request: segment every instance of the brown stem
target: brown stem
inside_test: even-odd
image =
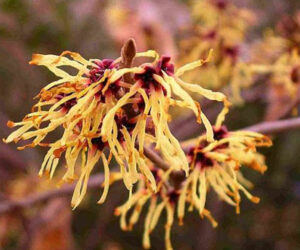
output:
[[[26,208],[31,206],[36,203],[45,201],[56,197],[68,195],[73,192],[74,189],[76,184],[68,184],[59,189],[56,189],[43,192],[37,194],[33,194],[20,200],[8,200],[0,203],[0,214],[3,213],[7,212],[16,208]],[[104,177],[102,174],[98,174],[91,177],[90,178],[88,184],[88,188],[95,188],[100,187],[104,179]]]
[[[265,134],[272,134],[282,132],[287,130],[298,129],[300,128],[300,118],[293,118],[289,119],[281,120],[278,121],[264,122],[251,126],[242,129],[245,130],[253,131]]]
[[[26,197],[18,201],[13,201],[11,200],[0,203],[0,214],[11,210],[15,208],[25,208],[33,205],[36,203],[45,201],[52,198],[61,196],[68,195],[74,191],[75,184],[68,184],[59,189],[52,190],[43,192],[38,194],[34,194],[28,197]],[[242,129],[243,130],[248,130],[263,133],[269,134],[282,132],[287,130],[296,129],[300,129],[300,118],[292,118],[292,119],[270,122],[265,122]],[[145,151],[145,155],[156,164],[160,166],[168,167],[164,161],[155,153],[151,150],[147,149]],[[104,179],[103,174],[98,174],[91,177],[88,183],[88,188],[96,188],[100,186]]]
[[[151,149],[147,147],[144,147],[144,152],[145,156],[155,164],[155,167],[157,167],[165,171],[169,169],[169,164],[164,161],[158,154]]]

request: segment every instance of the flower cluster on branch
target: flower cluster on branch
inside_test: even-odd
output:
[[[236,213],[240,213],[241,192],[254,203],[258,203],[260,199],[250,193],[247,189],[252,188],[253,184],[244,177],[241,169],[245,167],[263,174],[267,169],[265,162],[264,156],[255,151],[257,147],[267,146],[271,146],[272,143],[269,138],[256,132],[246,131],[240,131],[232,132],[228,131],[226,127],[214,127],[214,142],[208,142],[205,135],[189,141],[183,142],[190,168],[188,176],[177,185],[172,185],[172,177],[169,171],[165,171],[158,169],[150,163],[148,164],[155,178],[158,189],[155,193],[149,188],[149,184],[145,178],[141,178],[139,182],[136,190],[131,199],[115,210],[116,215],[120,216],[120,225],[123,230],[132,230],[133,225],[136,224],[144,206],[148,203],[149,205],[144,224],[143,247],[150,248],[150,234],[154,230],[163,211],[166,210],[165,240],[167,249],[172,249],[170,237],[171,232],[171,228],[174,222],[174,217],[178,218],[179,225],[183,225],[183,220],[186,210],[185,208],[188,204],[188,211],[193,211],[194,208],[199,214],[200,218],[208,218],[214,228],[218,225],[211,213],[206,207],[206,202],[207,192],[212,189],[216,192],[220,199],[236,208]],[[115,182],[119,178],[114,178]],[[129,211],[132,206],[132,212]]]
[[[209,219],[214,227],[217,223],[205,205],[207,193],[212,188],[222,200],[235,207],[239,213],[240,193],[244,193],[251,201],[256,203],[260,200],[246,190],[252,185],[243,176],[240,169],[245,166],[262,173],[266,170],[263,156],[255,151],[257,147],[271,145],[270,139],[258,133],[241,131],[231,132],[222,124],[228,111],[230,104],[225,95],[182,80],[182,75],[207,63],[211,57],[211,51],[206,59],[198,60],[176,68],[169,57],[160,55],[155,51],[149,51],[136,53],[134,41],[130,40],[123,46],[122,57],[115,59],[85,59],[77,53],[66,51],[59,56],[35,54],[29,64],[45,66],[59,78],[43,88],[37,96],[38,102],[33,106],[32,111],[20,122],[8,122],[8,127],[19,127],[3,141],[7,143],[31,140],[29,144],[18,147],[20,149],[39,146],[49,148],[38,175],[47,174],[52,179],[59,164],[64,164],[67,170],[62,177],[62,182],[76,182],[71,204],[74,209],[81,203],[87,191],[89,177],[98,162],[102,162],[104,175],[103,192],[98,203],[104,203],[111,184],[121,179],[129,192],[128,201],[116,209],[116,214],[121,216],[121,228],[129,231],[138,220],[143,206],[150,203],[145,221],[143,244],[145,248],[150,248],[150,234],[154,229],[162,212],[166,211],[167,216],[165,240],[167,249],[172,249],[170,237],[172,224],[176,213],[180,224],[183,224],[186,204],[190,205],[188,211],[196,209],[201,216]],[[172,118],[170,107],[192,110],[199,123],[203,122],[206,132],[198,138],[180,143],[172,134],[169,128],[169,123]],[[222,103],[223,107],[213,127],[202,110],[199,103],[192,98],[191,93]],[[59,138],[51,143],[48,135],[59,129],[64,130]],[[111,173],[112,158],[120,169]],[[155,156],[159,161],[154,160],[149,151],[151,147],[155,148]],[[146,62],[139,64],[134,63],[136,58],[141,58]],[[167,164],[162,168],[158,163],[161,159]],[[76,73],[71,73],[66,67],[74,69]],[[128,223],[127,215],[133,209]]]

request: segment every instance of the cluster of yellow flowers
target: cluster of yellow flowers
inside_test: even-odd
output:
[[[265,164],[264,156],[256,152],[256,147],[265,146],[271,146],[272,143],[269,138],[258,133],[247,131],[243,131],[229,132],[225,126],[214,127],[214,142],[208,142],[204,134],[198,138],[187,141],[182,144],[185,149],[190,168],[188,176],[177,185],[171,185],[172,178],[169,171],[165,172],[157,168],[149,162],[150,168],[156,180],[158,189],[156,193],[152,191],[144,178],[140,179],[137,189],[130,200],[116,209],[115,213],[120,217],[120,225],[123,230],[132,230],[133,225],[137,222],[144,206],[148,202],[149,206],[144,225],[143,245],[145,249],[150,248],[150,233],[154,230],[163,211],[166,211],[165,239],[166,249],[172,249],[170,237],[172,224],[176,213],[179,221],[179,225],[183,225],[183,220],[187,203],[189,207],[187,211],[193,211],[194,207],[198,212],[200,217],[209,219],[214,228],[218,225],[208,209],[205,208],[207,192],[212,188],[222,200],[236,208],[236,212],[239,213],[240,209],[239,205],[241,200],[240,191],[250,200],[255,203],[259,203],[259,198],[252,195],[246,189],[252,187],[252,183],[247,180],[242,174],[240,167],[247,167],[261,173],[265,172],[267,168]],[[131,206],[133,210],[127,223],[127,215]],[[115,182],[119,178],[114,178]]]
[[[221,124],[228,109],[229,104],[223,94],[211,91],[183,81],[179,78],[183,73],[202,65],[207,60],[200,60],[184,66],[174,71],[174,66],[168,57],[161,57],[154,51],[149,51],[142,53],[137,53],[135,57],[152,57],[154,61],[134,67],[120,68],[121,57],[115,60],[87,60],[76,53],[65,51],[60,56],[35,54],[30,64],[43,65],[60,78],[43,88],[38,96],[39,102],[33,106],[32,112],[25,117],[21,122],[8,122],[9,127],[22,126],[7,138],[5,142],[33,139],[31,143],[18,148],[23,149],[27,147],[44,146],[50,148],[46,155],[40,171],[40,176],[45,172],[52,177],[64,152],[67,169],[62,181],[71,181],[79,177],[72,201],[74,208],[78,205],[86,193],[87,181],[95,165],[101,157],[103,163],[106,180],[104,192],[99,202],[104,202],[108,190],[109,170],[108,165],[113,155],[120,168],[124,182],[128,190],[132,191],[132,185],[138,181],[138,171],[144,174],[150,182],[153,190],[157,188],[154,178],[146,164],[143,149],[145,143],[153,143],[174,170],[184,170],[187,174],[189,169],[187,160],[179,143],[170,131],[168,126],[170,106],[184,107],[192,110],[200,123],[202,121],[207,130],[207,141],[213,141],[213,132],[210,124],[204,113],[200,109],[200,105],[191,98],[187,91],[195,92],[212,100],[224,102],[224,108],[219,117],[217,123]],[[44,142],[45,136],[60,127],[64,127],[64,132],[60,139],[53,142]],[[77,74],[72,75],[62,69],[62,65],[77,69]],[[81,158],[81,167],[76,166],[77,158]],[[109,151],[108,159],[103,152],[106,147]],[[130,81],[126,81],[125,74],[131,74]]]
[[[132,230],[134,225],[138,222],[143,209],[148,208],[144,221],[143,248],[151,248],[150,235],[157,225],[162,214],[166,212],[165,241],[166,249],[172,249],[171,238],[171,229],[176,219],[181,226],[186,212],[196,210],[201,218],[207,218],[215,228],[218,224],[206,204],[209,191],[213,190],[221,200],[234,207],[237,213],[240,213],[241,195],[245,196],[254,203],[258,203],[259,199],[248,191],[254,185],[243,176],[243,169],[248,168],[263,174],[267,169],[264,156],[256,151],[258,147],[268,147],[273,144],[268,137],[259,133],[248,131],[229,131],[224,124],[225,118],[231,104],[223,93],[215,91],[230,83],[232,101],[242,102],[239,89],[253,85],[262,75],[270,88],[266,89],[276,98],[285,95],[289,101],[300,101],[300,13],[280,20],[275,30],[267,30],[263,39],[245,48],[246,35],[252,23],[256,22],[256,17],[251,10],[238,7],[228,0],[205,0],[194,1],[191,8],[192,12],[193,26],[186,30],[187,35],[180,43],[178,62],[179,67],[175,66],[170,57],[160,55],[154,50],[136,53],[134,40],[130,40],[124,45],[122,53],[121,57],[114,59],[85,59],[78,53],[66,51],[59,55],[48,55],[34,54],[29,64],[46,66],[58,79],[45,86],[35,98],[38,100],[30,112],[19,122],[7,121],[8,128],[19,127],[4,140],[5,143],[20,143],[19,150],[40,146],[48,149],[38,175],[56,179],[63,172],[60,183],[76,182],[71,203],[73,209],[79,206],[87,192],[89,178],[98,165],[103,168],[103,191],[98,203],[105,203],[110,186],[122,180],[129,193],[129,199],[115,209],[115,214],[120,217],[121,230]],[[181,142],[173,135],[169,125],[173,117],[171,110],[175,108],[193,113],[199,124],[203,123],[206,132],[195,138]],[[221,103],[223,106],[213,126],[203,111],[199,101],[204,98]],[[167,167],[162,167],[147,154],[145,149],[152,148],[154,153],[163,160]],[[116,21],[127,25],[124,14],[115,13],[113,9],[108,14],[111,18],[122,17]],[[65,166],[65,171],[58,170],[60,164]]]
[[[215,227],[217,224],[205,206],[207,192],[211,186],[220,198],[236,208],[239,213],[240,191],[253,202],[259,202],[258,198],[251,195],[246,189],[250,184],[242,175],[240,168],[246,166],[262,173],[266,170],[263,156],[256,152],[257,146],[270,146],[271,142],[268,138],[258,133],[242,131],[230,132],[222,125],[230,105],[224,94],[203,88],[199,85],[186,82],[181,78],[183,74],[207,63],[211,56],[211,51],[207,59],[194,61],[176,69],[170,57],[161,57],[156,51],[148,51],[134,54],[133,58],[145,57],[148,62],[133,66],[124,64],[124,54],[115,60],[107,59],[102,60],[94,59],[86,60],[77,53],[66,51],[59,56],[35,54],[29,64],[45,66],[56,75],[59,79],[45,86],[37,96],[39,100],[21,122],[8,122],[8,127],[20,127],[4,140],[6,143],[32,140],[32,142],[19,148],[40,146],[49,148],[41,167],[39,175],[47,174],[52,178],[64,154],[66,171],[62,178],[63,182],[77,181],[71,203],[74,209],[78,206],[86,194],[89,177],[101,157],[104,175],[103,192],[99,204],[105,201],[110,185],[117,180],[122,180],[129,191],[128,201],[116,209],[116,214],[121,216],[121,228],[129,231],[138,220],[143,206],[149,201],[149,207],[145,222],[143,244],[145,248],[150,248],[150,234],[155,227],[162,212],[166,209],[167,217],[165,240],[167,249],[172,249],[170,235],[176,207],[180,225],[182,223],[187,202],[191,211],[195,207],[200,215],[209,219]],[[172,117],[169,110],[172,106],[189,109],[194,113],[199,123],[203,122],[206,132],[196,139],[181,143],[173,136],[169,128],[169,123]],[[189,93],[195,93],[203,97],[223,103],[223,107],[213,127],[202,111],[198,102],[193,99]],[[144,146],[154,146],[170,168],[161,170],[144,155]],[[56,141],[50,143],[47,135],[62,127],[64,131]],[[113,157],[120,169],[111,172],[111,161]],[[126,216],[132,207],[133,211],[128,224]],[[72,68],[76,73],[71,74],[66,67]],[[181,175],[181,181],[176,180],[175,175]],[[132,189],[136,182],[137,188]]]
[[[201,68],[199,74],[195,72],[190,72],[185,76],[184,80],[198,82],[203,86],[216,90],[230,84],[231,92],[230,100],[235,103],[243,103],[240,93],[241,89],[254,85],[263,75],[270,87],[270,91],[273,99],[278,99],[282,98],[294,100],[299,99],[300,65],[299,47],[300,41],[300,13],[296,13],[294,17],[285,16],[278,23],[275,31],[268,29],[265,33],[263,40],[246,45],[246,35],[250,27],[257,19],[254,12],[249,9],[238,7],[228,0],[206,0],[202,1],[194,1],[191,7],[194,26],[188,28],[186,37],[180,41],[180,50],[182,53],[178,60],[178,64],[183,64],[187,61],[194,60],[202,56],[212,47],[215,52],[212,62]],[[273,100],[268,100],[271,102],[276,102]]]
[[[235,6],[231,1],[225,0],[205,0],[201,1],[193,1],[191,9],[194,26],[188,28],[186,37],[180,41],[180,50],[182,53],[179,58],[179,64],[201,57],[212,47],[215,53],[212,62],[201,68],[199,72],[189,72],[184,79],[199,82],[201,85],[215,90],[227,85],[230,83],[232,87],[232,98],[237,101],[240,101],[239,94],[239,89],[243,82],[242,76],[245,70],[245,66],[242,59],[243,55],[243,45],[246,39],[246,35],[251,25],[255,22],[256,18],[255,14],[248,9]]]
[[[294,17],[285,16],[277,24],[275,31],[271,30],[267,30],[262,41],[259,42],[254,45],[251,52],[252,57],[249,63],[251,66],[249,67],[250,81],[254,81],[255,77],[263,74],[267,76],[267,82],[273,94],[278,98],[286,96],[286,99],[290,99],[290,101],[299,99],[300,73],[300,11],[293,16]]]

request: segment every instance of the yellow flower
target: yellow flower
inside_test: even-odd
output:
[[[183,184],[185,192],[181,195],[190,195],[194,205],[199,211],[201,215],[204,211],[207,193],[209,186],[218,194],[220,198],[229,204],[236,207],[237,214],[239,213],[240,191],[244,193],[248,199],[256,203],[259,202],[259,198],[251,195],[244,186],[249,186],[250,182],[243,177],[240,170],[241,166],[246,166],[263,174],[267,168],[264,162],[264,157],[260,154],[256,152],[256,147],[265,146],[271,146],[271,142],[269,138],[256,132],[246,131],[241,131],[231,132],[227,131],[226,127],[214,128],[216,142],[208,143],[203,136],[196,140],[188,142],[190,146],[188,154],[189,161],[191,165],[191,172]],[[180,217],[182,218],[184,214],[182,207]]]
[[[165,238],[165,245],[168,250],[172,249],[171,238],[171,229],[174,222],[174,218],[177,210],[177,214],[179,215],[183,206],[187,202],[191,203],[193,201],[184,195],[184,197],[180,194],[185,191],[179,189],[177,190],[170,186],[169,179],[170,171],[166,172],[152,167],[152,171],[155,177],[159,189],[157,193],[153,193],[145,179],[141,178],[136,191],[128,201],[115,209],[115,214],[120,217],[120,225],[122,230],[131,231],[133,227],[138,221],[143,208],[148,204],[148,208],[144,224],[143,243],[143,247],[147,249],[151,247],[150,239],[150,235],[157,225],[160,218],[163,212],[166,211]],[[218,225],[216,222],[211,216],[209,210],[204,210],[202,215],[209,219],[214,227]],[[133,210],[129,218],[127,218],[131,205]],[[182,221],[180,221],[180,225],[182,225]]]
[[[179,225],[183,225],[183,220],[185,213],[187,203],[189,207],[188,211],[192,211],[194,207],[199,212],[200,218],[208,218],[214,228],[218,225],[209,211],[205,207],[207,193],[210,187],[218,194],[220,198],[236,208],[237,213],[239,213],[240,195],[240,191],[244,193],[252,202],[259,203],[259,198],[254,196],[246,190],[253,185],[242,174],[240,168],[243,166],[262,173],[266,172],[265,160],[263,156],[256,152],[256,147],[265,146],[269,146],[272,144],[269,138],[256,132],[244,131],[229,132],[225,126],[214,127],[214,142],[208,142],[205,135],[201,136],[197,139],[193,139],[184,143],[185,149],[188,149],[187,158],[190,165],[190,174],[186,177],[180,172],[172,171],[172,169],[165,171],[158,169],[149,162],[147,162],[157,184],[158,190],[155,194],[150,187],[149,181],[141,176],[136,190],[130,198],[122,205],[116,208],[115,214],[120,217],[120,225],[123,230],[130,231],[137,222],[144,207],[148,206],[144,224],[143,245],[144,248],[150,248],[150,235],[157,225],[160,218],[164,211],[166,212],[165,237],[166,249],[172,249],[171,240],[171,229],[176,216],[178,217]]]
[[[60,79],[47,85],[43,88],[38,96],[39,102],[33,106],[32,112],[26,116],[20,123],[8,122],[8,126],[12,127],[17,126],[22,126],[11,134],[4,142],[8,143],[13,141],[26,140],[34,138],[32,143],[18,148],[23,149],[26,147],[45,146],[50,148],[45,157],[38,175],[42,175],[45,171],[52,178],[57,167],[62,154],[65,154],[67,170],[62,179],[67,182],[75,180],[79,177],[74,192],[72,200],[72,205],[74,208],[79,205],[86,192],[88,179],[96,163],[102,158],[106,180],[104,192],[99,202],[103,203],[108,191],[108,178],[109,174],[108,161],[103,153],[106,143],[102,141],[99,130],[103,117],[114,104],[112,93],[116,93],[120,90],[112,89],[108,90],[105,96],[101,94],[105,84],[112,73],[117,69],[112,60],[86,60],[76,53],[66,51],[59,56],[35,54],[30,64],[34,64],[46,66]],[[59,127],[64,127],[64,132],[60,139],[50,143],[42,142],[49,133],[57,129]],[[72,75],[60,68],[62,66],[68,66],[77,70],[77,74]],[[81,158],[81,165],[76,164],[78,158]],[[69,59],[66,55],[70,55],[73,60]]]
[[[281,36],[287,40],[290,49],[300,49],[300,11],[298,11],[292,16],[286,15],[281,18],[277,24],[276,29],[276,30],[279,34]]]
[[[296,49],[291,52],[288,52],[281,55],[278,59],[273,65],[266,68],[267,72],[271,73],[270,82],[275,85],[280,85],[284,86],[286,93],[288,93],[292,98],[296,98],[297,92],[299,88],[300,82],[300,56],[299,51],[296,50]]]
[[[146,139],[155,144],[157,149],[160,150],[163,156],[172,166],[176,170],[184,170],[188,173],[188,164],[184,154],[177,140],[171,133],[168,126],[169,116],[169,106],[172,105],[187,108],[192,110],[198,118],[198,121],[202,120],[207,131],[207,140],[213,141],[213,134],[211,125],[204,113],[200,111],[200,106],[191,97],[186,91],[195,92],[209,99],[224,102],[224,108],[217,120],[216,124],[221,124],[228,110],[229,103],[223,94],[205,89],[197,85],[185,82],[179,77],[186,72],[202,65],[207,60],[201,60],[185,65],[174,72],[174,66],[170,61],[170,57],[163,57],[159,59],[156,53],[150,51],[145,53],[138,53],[137,56],[150,56],[155,58],[154,63],[146,63],[134,68],[123,69],[112,78],[119,78],[121,74],[134,73],[132,85],[127,92],[108,113],[103,120],[101,131],[102,136],[107,140],[114,155],[119,164],[123,165],[119,155],[125,155],[118,139],[118,135],[116,131],[118,124],[115,116],[128,112],[128,103],[133,104],[132,108],[137,110],[136,115],[130,119],[137,125],[132,129],[131,136],[126,128],[121,129],[126,142],[130,151],[126,154],[130,156],[134,165],[138,158],[138,154],[143,155],[143,144]],[[149,118],[153,126],[155,132],[151,135],[145,131],[147,120]],[[139,153],[134,145],[137,139],[139,143]],[[180,96],[180,99],[175,98]]]
[[[194,1],[192,8],[192,15],[194,26],[187,32],[192,33],[180,42],[182,54],[179,58],[179,63],[184,63],[187,61],[195,60],[204,55],[211,47],[215,51],[213,60],[200,70],[201,73],[191,72],[186,75],[184,79],[198,83],[202,86],[208,87],[212,89],[218,89],[230,83],[234,90],[233,97],[238,99],[240,86],[241,82],[236,81],[233,85],[232,79],[237,72],[235,68],[236,64],[242,61],[241,56],[242,46],[245,40],[246,34],[249,29],[250,25],[254,22],[255,18],[254,14],[249,10],[235,6],[232,2],[225,0],[205,0],[201,1]]]
[[[295,50],[285,52],[283,51],[279,51],[282,54],[276,55],[276,60],[270,58],[260,64],[254,62],[248,65],[247,69],[248,77],[249,81],[253,81],[255,76],[262,75],[268,75],[268,83],[271,84],[271,88],[280,89],[280,93],[277,93],[282,96],[286,95],[290,97],[294,100],[297,96],[297,92],[299,88],[300,78],[300,55],[298,49],[293,49]]]
[[[140,172],[149,180],[153,191],[157,189],[155,180],[145,161],[143,150],[145,144],[153,143],[173,169],[182,170],[188,173],[188,163],[184,153],[179,143],[169,130],[168,123],[170,119],[169,110],[170,105],[191,109],[197,117],[199,122],[202,120],[207,130],[207,141],[213,141],[213,132],[209,121],[200,109],[200,105],[191,98],[187,91],[194,92],[212,100],[223,102],[224,107],[216,122],[218,126],[222,123],[228,110],[229,103],[222,93],[214,92],[184,81],[180,79],[181,75],[188,71],[200,66],[208,60],[199,60],[183,66],[175,71],[169,57],[161,57],[154,51],[137,53],[135,57],[147,57],[154,58],[153,62],[126,68],[120,67],[122,58],[101,60],[95,59],[86,60],[77,53],[66,51],[59,56],[34,54],[30,64],[41,65],[45,66],[60,78],[42,89],[38,96],[39,100],[33,107],[32,111],[20,122],[8,122],[9,127],[21,126],[9,135],[5,142],[33,139],[32,143],[18,148],[23,149],[27,147],[45,146],[50,148],[46,155],[40,171],[40,176],[46,171],[52,179],[62,154],[65,155],[67,171],[63,177],[63,181],[72,181],[79,178],[74,193],[72,201],[73,208],[78,206],[86,192],[88,179],[94,167],[101,157],[104,166],[105,180],[105,187],[103,195],[99,202],[104,202],[108,190],[109,176],[109,161],[113,155],[120,167],[125,186],[132,192],[132,185],[138,181]],[[47,135],[61,126],[64,134],[57,140],[52,142],[44,142]],[[76,73],[70,74],[66,68],[75,68]],[[103,152],[107,148],[110,154],[108,160]],[[82,164],[76,164],[79,157]]]
[[[279,56],[289,49],[288,42],[288,40],[287,40],[282,37],[275,34],[273,30],[268,29],[264,32],[262,40],[259,41],[253,44],[251,48],[250,55],[250,63],[253,64],[261,64],[259,65],[268,64],[273,64]]]

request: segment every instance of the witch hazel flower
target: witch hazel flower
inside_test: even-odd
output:
[[[143,57],[152,58],[152,62],[142,64],[137,66],[123,65],[123,57],[115,59],[94,59],[86,60],[77,53],[66,51],[59,56],[35,54],[29,64],[45,66],[56,75],[59,79],[45,86],[36,97],[40,100],[33,106],[32,111],[20,122],[8,122],[8,127],[20,127],[3,141],[7,143],[32,140],[31,143],[18,148],[42,146],[49,148],[41,167],[40,175],[47,173],[52,178],[63,154],[66,162],[66,172],[62,178],[62,182],[77,181],[72,200],[72,204],[74,208],[78,206],[86,193],[88,180],[95,166],[101,158],[103,164],[105,177],[103,194],[99,202],[104,202],[109,188],[109,162],[113,156],[120,167],[120,172],[125,185],[131,194],[134,183],[138,182],[140,173],[148,180],[153,191],[157,192],[157,186],[152,173],[147,165],[143,150],[145,144],[154,144],[166,161],[176,170],[184,170],[187,175],[190,168],[185,155],[179,143],[169,130],[168,123],[170,119],[169,106],[177,106],[192,109],[199,121],[203,121],[207,131],[207,141],[213,141],[213,128],[198,104],[187,92],[194,92],[209,99],[224,102],[224,107],[217,120],[217,124],[221,124],[228,110],[229,103],[223,94],[211,91],[181,80],[180,76],[186,72],[202,65],[209,59],[197,61],[186,65],[176,70],[169,57],[161,57],[154,51],[134,53],[133,58]],[[49,142],[47,136],[59,128],[63,128],[63,135],[54,142]],[[76,74],[70,74],[66,67],[76,69]]]
[[[40,170],[39,175],[46,173],[52,178],[59,163],[60,158],[64,153],[67,167],[67,171],[62,178],[63,182],[68,182],[78,179],[72,200],[72,206],[75,207],[81,202],[86,192],[88,179],[97,162],[102,159],[106,178],[109,174],[108,161],[103,151],[107,143],[102,141],[99,131],[103,117],[114,104],[114,97],[121,87],[118,85],[114,89],[110,88],[105,95],[101,93],[110,74],[119,66],[112,64],[112,60],[85,60],[79,54],[66,51],[59,56],[34,54],[30,64],[47,66],[60,79],[48,85],[42,89],[38,96],[39,102],[33,106],[32,112],[25,117],[22,122],[16,123],[8,122],[8,126],[22,126],[10,135],[5,142],[33,139],[32,143],[18,148],[23,149],[26,147],[45,146],[50,148],[44,159]],[[54,142],[48,143],[42,142],[47,135],[59,127],[63,127],[64,131],[60,139]],[[74,68],[78,71],[74,77],[67,72],[62,70],[60,66],[68,66]],[[100,200],[100,203],[104,202],[108,189],[107,181],[105,181],[105,187],[103,195]],[[78,158],[81,158],[81,167],[76,164]],[[66,55],[70,55],[73,60],[69,59]]]
[[[189,148],[187,155],[191,167],[190,174],[182,185],[184,186],[182,196],[190,196],[193,201],[194,207],[202,214],[205,209],[206,199],[207,193],[210,187],[215,191],[222,200],[236,208],[236,212],[240,213],[240,202],[241,200],[240,191],[250,200],[255,203],[259,203],[259,198],[250,194],[247,188],[253,186],[247,179],[242,176],[241,167],[247,167],[263,174],[267,169],[264,158],[260,153],[256,152],[256,147],[269,146],[273,145],[271,141],[268,137],[258,133],[249,131],[238,131],[232,132],[227,130],[225,126],[218,128],[214,128],[214,134],[216,141],[208,143],[204,136],[198,138],[188,142]],[[179,218],[183,218],[184,212],[184,208],[182,208]]]
[[[108,143],[113,147],[122,148],[118,146],[117,133],[113,133],[114,129],[118,127],[116,119],[116,115],[121,112],[128,110],[128,103],[134,104],[131,106],[138,110],[137,115],[130,120],[137,124],[132,131],[132,152],[136,151],[135,146],[135,141],[137,138],[139,142],[143,142],[147,136],[150,142],[154,143],[165,159],[177,170],[183,169],[188,173],[188,164],[178,141],[171,133],[168,126],[169,116],[169,106],[176,106],[190,109],[194,112],[199,122],[202,121],[207,131],[207,141],[213,141],[213,133],[211,125],[204,113],[200,109],[200,105],[192,99],[188,92],[193,92],[212,100],[224,102],[224,108],[221,112],[217,120],[216,125],[221,124],[225,116],[228,111],[229,103],[226,98],[222,93],[214,92],[193,84],[185,82],[179,77],[186,72],[204,64],[208,60],[201,60],[185,65],[174,72],[174,66],[170,61],[170,57],[160,57],[155,51],[151,51],[144,53],[137,53],[136,57],[145,56],[153,57],[155,62],[142,64],[138,67],[123,69],[123,74],[133,73],[133,82],[127,92],[110,111],[104,119],[101,131],[102,136],[115,134],[112,136],[107,136]],[[152,122],[154,129],[154,135],[149,134],[144,130],[148,119]],[[139,152],[143,154],[143,148],[140,143]],[[116,73],[116,79],[120,75]]]
[[[143,245],[144,249],[149,249],[151,246],[151,242],[150,238],[151,234],[156,228],[159,221],[165,212],[166,216],[165,229],[165,246],[168,250],[173,249],[171,241],[171,230],[177,215],[181,215],[182,208],[186,202],[193,206],[192,199],[186,196],[180,194],[186,191],[181,188],[177,189],[171,186],[170,183],[171,179],[169,174],[149,163],[151,171],[155,177],[157,183],[158,191],[155,193],[150,189],[147,180],[143,177],[139,180],[136,191],[133,194],[131,199],[115,209],[115,215],[120,217],[120,226],[123,231],[132,231],[134,226],[139,221],[142,211],[147,210],[144,222]],[[213,218],[208,210],[205,209],[202,214],[202,217],[209,219],[213,226],[216,227],[217,223]],[[183,225],[181,219],[179,225]],[[114,178],[114,182],[119,179]],[[128,207],[130,202],[131,208]]]
[[[256,147],[267,146],[271,146],[271,142],[269,138],[259,133],[248,131],[230,131],[224,126],[213,127],[214,137],[215,141],[209,143],[205,134],[201,136],[183,143],[190,169],[188,176],[175,180],[173,174],[180,174],[180,172],[172,172],[170,168],[166,171],[159,169],[149,162],[148,164],[157,184],[158,189],[155,194],[149,187],[149,181],[142,176],[138,183],[137,188],[129,200],[115,209],[115,214],[120,217],[120,226],[123,231],[131,231],[136,223],[140,220],[140,216],[143,210],[147,210],[144,222],[143,247],[147,249],[151,247],[150,235],[157,226],[159,221],[162,217],[166,218],[165,229],[165,245],[166,249],[173,249],[171,241],[171,230],[177,216],[178,223],[182,226],[186,211],[190,211],[196,210],[202,219],[207,218],[211,223],[213,227],[217,227],[218,224],[210,212],[206,207],[206,200],[209,190],[214,190],[220,198],[222,200],[236,208],[236,213],[240,212],[241,192],[250,200],[255,203],[259,203],[259,198],[251,194],[247,189],[251,188],[254,185],[242,175],[241,167],[249,168],[264,174],[266,170],[265,159],[260,153],[256,152]]]

